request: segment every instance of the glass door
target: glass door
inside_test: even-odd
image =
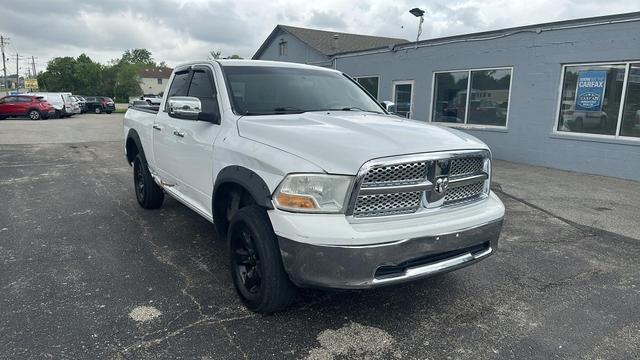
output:
[[[396,105],[396,114],[402,117],[408,118],[412,118],[413,111],[412,110],[413,105],[412,96],[413,84],[413,80],[407,80],[403,81],[393,81],[393,101]]]

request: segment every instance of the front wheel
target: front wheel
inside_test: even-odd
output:
[[[139,153],[135,158],[133,166],[135,191],[137,200],[141,207],[148,209],[156,209],[161,207],[164,199],[164,192],[154,181],[146,164]]]
[[[230,222],[228,234],[228,242],[230,262],[233,281],[238,294],[249,310],[261,313],[270,313],[283,310],[290,305],[296,295],[296,288],[291,282],[283,266],[278,243],[265,210],[258,206],[254,205],[242,208],[235,213]]]
[[[96,107],[94,110],[95,114],[100,114],[102,111],[101,107]]]

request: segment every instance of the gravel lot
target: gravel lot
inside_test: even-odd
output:
[[[268,317],[247,312],[235,295],[228,269],[224,243],[215,237],[212,225],[171,198],[159,211],[145,211],[138,206],[134,196],[131,170],[122,155],[121,114],[91,115],[37,122],[17,120],[0,121],[0,338],[0,358],[203,359],[347,359],[445,359],[548,358],[621,359],[640,358],[640,239],[638,235],[640,183],[497,162],[494,171],[495,187],[508,209],[498,253],[472,267],[409,284],[367,291],[333,292],[303,290],[291,310]],[[602,200],[592,194],[603,187],[602,182],[620,185],[620,191]],[[551,185],[576,183],[580,184],[544,192]],[[534,173],[538,187],[529,185],[525,175]]]

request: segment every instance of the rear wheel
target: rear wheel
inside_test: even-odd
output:
[[[133,166],[135,191],[137,200],[141,207],[148,209],[155,209],[160,208],[163,202],[164,198],[163,190],[156,184],[151,175],[146,164],[139,153],[135,158]]]
[[[31,120],[39,120],[42,118],[41,113],[37,110],[30,110],[28,114],[28,115]]]
[[[233,281],[238,294],[245,305],[252,311],[262,313],[270,313],[282,310],[290,305],[296,295],[296,288],[291,282],[283,267],[282,260],[276,238],[265,210],[257,205],[252,205],[240,209],[234,214],[229,227],[228,236],[229,255]]]
[[[113,112],[111,111],[106,111],[107,114],[111,114]]]
[[[100,114],[102,111],[101,107],[95,107],[94,111],[96,114]]]

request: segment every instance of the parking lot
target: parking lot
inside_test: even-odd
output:
[[[464,269],[409,284],[366,291],[330,292],[303,289],[291,310],[266,317],[246,311],[235,294],[228,269],[225,244],[214,236],[213,225],[169,197],[159,211],[144,211],[135,200],[131,170],[122,155],[122,114],[101,115],[89,114],[67,119],[42,121],[0,120],[0,321],[0,358],[98,358],[301,359],[451,359],[540,358],[623,359],[640,358],[640,188],[640,183],[496,161],[493,186],[508,208],[498,253],[486,260]]]

